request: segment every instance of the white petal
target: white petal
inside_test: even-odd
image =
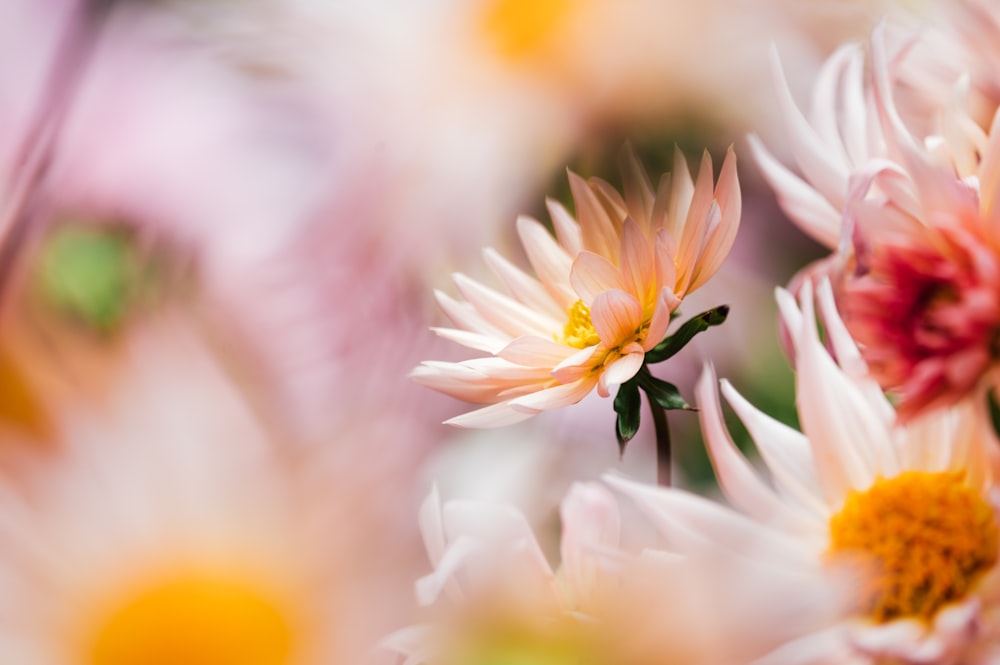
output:
[[[755,470],[731,440],[724,422],[716,388],[716,378],[711,366],[707,363],[696,386],[696,398],[699,409],[699,418],[703,433],[720,486],[733,505],[761,522],[781,524],[793,529],[811,529],[812,525],[804,514],[789,507],[760,479]]]

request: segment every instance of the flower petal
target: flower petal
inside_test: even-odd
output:
[[[645,356],[640,347],[640,352],[634,353],[627,353],[603,368],[598,379],[598,392],[601,397],[610,397],[610,391],[619,385],[632,378],[639,371],[644,361]]]
[[[585,250],[577,256],[572,265],[570,280],[574,290],[581,300],[589,307],[593,307],[593,303],[599,294],[612,289],[627,290],[621,278],[621,271],[613,264],[604,257],[592,252]]]
[[[699,409],[699,417],[704,437],[720,486],[733,505],[758,520],[770,524],[777,523],[791,528],[808,530],[812,525],[806,515],[793,509],[784,503],[759,477],[754,469],[735,445],[729,435],[723,419],[717,388],[717,380],[710,364],[706,364],[696,387],[696,398]]]
[[[595,330],[600,338],[602,346],[606,348],[612,348],[620,346],[633,340],[643,323],[643,308],[635,297],[621,290],[613,289],[600,294],[595,298],[591,307],[591,320]]]
[[[559,385],[517,398],[509,403],[512,409],[530,416],[539,412],[558,408],[579,402],[592,390],[597,380],[595,376],[586,376],[578,381],[568,384]]]

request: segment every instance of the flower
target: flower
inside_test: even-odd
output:
[[[435,487],[421,508],[420,523],[427,551],[436,570],[417,581],[416,590],[420,605],[430,606],[447,597],[452,602],[436,622],[408,627],[386,638],[386,646],[407,655],[409,663],[450,663],[459,660],[485,662],[498,657],[499,653],[520,653],[522,657],[533,656],[543,663],[574,662],[586,649],[596,646],[587,635],[600,596],[614,576],[602,560],[602,550],[612,551],[618,546],[620,518],[613,498],[607,490],[595,484],[576,484],[562,503],[561,514],[564,521],[562,547],[563,564],[558,574],[552,570],[523,515],[510,506],[454,500],[442,506]]]
[[[61,408],[58,420],[61,447],[58,455],[8,457],[6,471],[17,469],[16,483],[5,482],[0,499],[0,579],[3,585],[0,661],[16,663],[78,663],[92,665],[187,663],[191,665],[290,665],[362,661],[375,639],[396,621],[390,615],[404,604],[382,585],[396,572],[372,554],[383,549],[378,543],[348,535],[356,526],[377,534],[387,531],[370,520],[369,502],[349,499],[361,486],[348,477],[330,475],[322,455],[299,456],[276,442],[206,349],[181,326],[167,325],[130,344],[131,359],[114,391],[96,408]]]
[[[833,57],[817,87],[816,98],[829,101],[831,108],[818,112],[815,127],[809,127],[784,90],[782,103],[794,129],[793,147],[808,183],[778,165],[757,142],[755,151],[786,210],[797,224],[836,251],[821,269],[833,273],[839,306],[876,379],[899,399],[898,416],[907,420],[923,410],[953,403],[989,384],[998,353],[995,342],[1000,331],[1000,246],[994,201],[999,182],[1000,131],[996,122],[988,135],[979,130],[960,102],[966,85],[959,80],[941,134],[920,139],[905,126],[892,94],[890,59],[882,30],[872,36],[871,84],[863,89],[860,51],[852,47]]]
[[[600,396],[608,396],[613,387],[632,378],[643,365],[645,354],[660,342],[680,301],[714,274],[731,248],[739,222],[741,202],[733,150],[729,150],[714,189],[711,158],[705,155],[696,181],[692,181],[683,157],[677,153],[672,181],[665,177],[655,193],[635,157],[629,154],[624,167],[625,198],[599,178],[586,181],[571,172],[569,178],[579,223],[559,204],[550,200],[548,206],[556,232],[555,239],[539,221],[526,217],[518,218],[518,232],[537,278],[522,271],[491,249],[485,251],[486,261],[506,285],[508,296],[457,273],[453,278],[466,303],[438,292],[439,303],[458,328],[436,328],[439,335],[494,356],[455,363],[427,361],[411,373],[418,382],[459,398],[492,405],[449,420],[450,424],[468,427],[492,427],[517,422],[539,412],[575,403],[596,387]]]
[[[895,422],[893,410],[871,375],[836,311],[829,282],[819,285],[818,300],[831,352],[821,342],[814,313],[811,282],[805,282],[798,307],[790,294],[779,289],[779,305],[796,347],[797,402],[802,434],[755,409],[725,381],[721,390],[752,436],[774,483],[769,485],[732,443],[724,424],[713,371],[706,369],[697,390],[702,426],[721,488],[738,512],[677,490],[661,489],[611,479],[656,520],[672,544],[691,555],[710,551],[728,566],[754,567],[758,574],[796,576],[800,581],[793,594],[769,596],[768,603],[785,608],[803,621],[813,614],[813,626],[789,635],[762,663],[809,663],[818,661],[870,663],[895,662],[947,663],[988,662],[996,656],[998,568],[998,518],[990,450],[997,444],[983,416],[969,403],[936,412],[902,426]],[[815,603],[815,590],[838,585],[850,595],[835,605]]]
[[[421,508],[420,522],[427,550],[436,570],[417,581],[416,592],[429,617],[422,623],[404,628],[385,638],[384,646],[404,655],[407,665],[455,665],[459,663],[535,663],[542,665],[625,663],[639,665],[667,662],[729,662],[716,657],[724,650],[719,643],[720,608],[699,603],[699,589],[706,579],[691,574],[693,569],[676,558],[628,554],[620,545],[620,514],[612,494],[598,483],[577,483],[569,490],[560,507],[560,565],[554,571],[523,515],[510,506],[452,499],[442,506],[435,487]]]

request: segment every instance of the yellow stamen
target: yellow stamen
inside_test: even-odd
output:
[[[293,631],[286,612],[266,593],[245,582],[204,575],[184,575],[143,588],[120,604],[101,625],[86,662],[96,665],[263,665],[288,665],[291,661]]]
[[[877,623],[903,617],[929,620],[946,604],[963,598],[981,574],[997,562],[998,530],[993,511],[980,494],[965,482],[963,472],[936,472],[907,471],[893,478],[879,479],[868,490],[850,492],[842,509],[830,519],[830,553],[836,560],[854,562],[870,567],[871,574],[864,591],[866,609]]]
[[[482,20],[482,29],[499,53],[504,57],[514,60],[518,60],[543,50],[554,34],[565,26],[570,15],[580,0],[495,0],[487,4]]]
[[[568,310],[569,319],[564,328],[562,339],[556,339],[561,343],[581,349],[600,343],[600,338],[593,326],[589,309],[581,300],[577,300]]]

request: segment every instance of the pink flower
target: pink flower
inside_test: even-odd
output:
[[[537,278],[527,274],[489,248],[484,256],[511,295],[505,295],[457,273],[454,279],[466,303],[438,293],[438,301],[457,327],[437,329],[439,335],[493,356],[456,363],[426,361],[411,374],[417,381],[458,398],[492,405],[450,420],[450,424],[472,427],[497,426],[519,421],[539,412],[575,403],[596,387],[602,397],[637,373],[647,353],[664,337],[671,317],[683,298],[713,276],[730,250],[739,223],[741,203],[733,151],[729,151],[715,187],[710,159],[706,154],[696,181],[692,181],[682,156],[676,157],[673,179],[665,178],[655,192],[633,156],[625,164],[625,198],[605,182],[594,178],[588,182],[571,173],[570,180],[579,223],[558,203],[548,203],[556,233],[555,239],[536,219],[519,218],[518,231]]]
[[[901,244],[880,244],[873,248],[865,274],[846,283],[841,297],[849,330],[863,347],[865,359],[881,385],[894,387],[899,397],[898,415],[906,419],[924,410],[949,403],[973,391],[997,359],[1000,331],[1000,257],[983,239],[963,228],[928,229],[925,235]]]
[[[816,89],[816,99],[829,101],[829,108],[816,108],[815,121],[810,127],[785,92],[780,94],[793,131],[793,150],[803,171],[803,180],[777,163],[757,144],[757,154],[787,213],[800,225],[836,252],[821,268],[834,274],[838,299],[848,327],[861,344],[861,351],[881,385],[899,398],[899,418],[910,418],[921,410],[955,402],[985,384],[997,357],[996,338],[1000,331],[1000,214],[993,205],[1000,182],[1000,131],[996,122],[987,136],[971,121],[963,106],[964,81],[956,82],[956,97],[945,115],[941,135],[915,137],[903,121],[893,96],[892,81],[897,63],[891,56],[882,29],[874,32],[871,45],[870,80],[863,80],[859,50],[851,49],[834,56]]]

